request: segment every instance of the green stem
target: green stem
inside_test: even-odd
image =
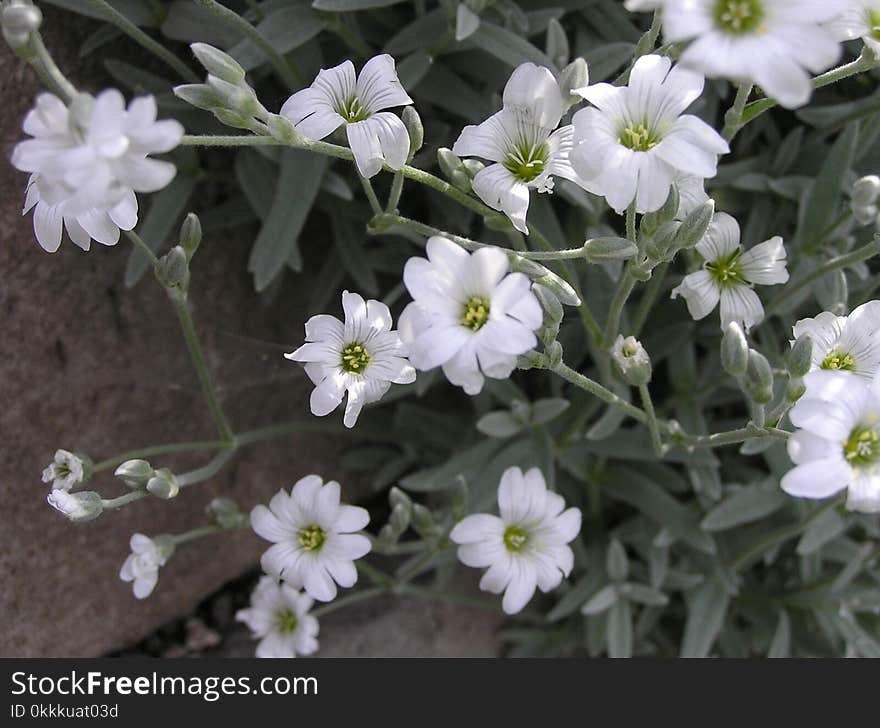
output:
[[[384,212],[370,180],[359,173],[358,175],[374,215],[382,215]]]
[[[297,69],[283,56],[277,52],[260,32],[249,22],[237,13],[214,0],[193,0],[198,4],[208,9],[227,25],[252,42],[259,48],[287,86],[292,90],[301,86],[305,83],[305,79]]]
[[[609,309],[606,325],[602,339],[602,344],[606,349],[612,346],[619,333],[620,323],[623,310],[626,303],[635,286],[636,280],[629,271],[628,267],[624,267],[616,290]]]
[[[138,234],[133,230],[123,232],[126,236],[147,258],[153,267],[159,262],[158,258],[154,252]]]
[[[637,337],[640,333],[663,288],[663,284],[669,268],[669,263],[662,263],[655,268],[651,278],[645,287],[644,291],[631,327],[633,335]]]
[[[658,458],[662,458],[665,453],[662,441],[658,422],[650,392],[646,384],[638,386],[644,410],[647,417],[647,423],[650,434],[652,444],[655,454]]]
[[[146,497],[150,493],[145,490],[137,490],[123,495],[116,498],[102,500],[102,505],[104,510],[114,510],[130,503]]]
[[[743,428],[707,435],[680,437],[682,444],[691,447],[704,447],[711,448],[740,443],[758,437],[771,437],[782,440],[787,439],[790,433],[771,427],[758,427],[754,425],[750,425]]]
[[[637,421],[646,425],[648,418],[644,411],[623,399],[613,392],[597,382],[581,374],[565,364],[561,362],[550,370],[567,381],[577,386],[610,405],[615,406]]]
[[[331,422],[324,422],[315,420],[280,423],[237,434],[234,438],[234,447],[240,447],[290,434],[301,432],[332,435],[336,437],[348,436],[353,438],[371,442],[400,444],[400,436],[388,430],[372,430],[368,428],[360,428],[356,430],[347,428],[342,428]]]
[[[722,133],[722,135],[726,141],[730,142],[743,125],[743,114],[748,98],[752,91],[753,85],[749,83],[738,84],[734,103],[725,115],[725,124]]]
[[[397,211],[403,188],[404,177],[400,172],[396,172],[393,178],[386,209],[387,213],[394,213]]]
[[[229,442],[233,442],[233,433],[220,404],[213,378],[204,356],[188,306],[186,294],[181,292],[175,292],[168,290],[181,326],[184,338],[201,385],[204,397],[210,409],[221,438]]]
[[[382,587],[370,587],[355,592],[339,598],[330,603],[312,610],[311,614],[316,617],[320,618],[341,608],[387,593],[386,589]]]
[[[227,530],[217,525],[208,525],[203,527],[197,528],[184,533],[178,534],[172,536],[172,542],[176,545],[180,545],[206,536],[211,535]]]
[[[780,306],[784,301],[823,276],[838,269],[845,268],[865,261],[880,253],[880,240],[876,236],[873,241],[849,253],[835,257],[809,273],[799,280],[788,285],[784,291],[765,306],[765,320],[769,318],[769,314]]]
[[[124,15],[114,8],[105,0],[86,0],[86,2],[106,17],[107,21],[111,23],[141,46],[153,54],[176,72],[185,80],[191,83],[199,83],[199,77],[190,67],[174,54],[148,35]]]
[[[77,93],[77,89],[66,77],[57,65],[43,42],[41,35],[37,32],[33,32],[25,45],[13,49],[19,56],[31,64],[45,85],[59,96],[65,103],[69,103]]]
[[[200,441],[159,445],[125,452],[97,463],[93,467],[93,472],[97,473],[115,466],[132,459],[146,459],[153,456],[170,454],[223,449],[229,447],[229,443],[221,440],[215,441]]]
[[[218,453],[209,463],[202,467],[177,476],[177,480],[178,484],[181,488],[206,481],[216,475],[236,453],[236,448],[230,447]]]

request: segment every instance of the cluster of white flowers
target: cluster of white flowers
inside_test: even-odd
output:
[[[176,174],[175,166],[169,162],[147,158],[151,154],[167,152],[178,145],[184,128],[174,120],[156,121],[156,103],[152,96],[135,98],[126,108],[123,97],[117,90],[109,89],[94,97],[79,93],[67,107],[57,96],[43,92],[37,99],[35,107],[25,117],[23,129],[32,139],[18,143],[12,153],[12,165],[30,174],[23,214],[34,208],[34,229],[38,242],[47,252],[55,252],[60,246],[64,227],[73,243],[87,251],[93,239],[104,245],[117,244],[121,230],[132,230],[136,224],[138,208],[135,192],[153,192],[166,186]]]

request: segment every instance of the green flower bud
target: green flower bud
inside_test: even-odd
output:
[[[679,193],[676,184],[671,185],[669,194],[663,206],[656,211],[647,213],[642,216],[640,223],[640,231],[643,236],[647,237],[651,237],[663,223],[670,222],[674,219],[678,210],[680,203]]]
[[[156,267],[156,276],[165,288],[179,288],[186,291],[189,280],[188,256],[182,246],[177,245],[161,258]]]
[[[398,502],[392,509],[389,519],[389,523],[394,531],[398,536],[406,531],[409,526],[411,519],[412,511],[411,507]]]
[[[652,364],[648,354],[640,342],[633,336],[624,337],[619,334],[611,349],[611,355],[625,381],[632,386],[641,386],[646,384],[652,379]]]
[[[685,249],[693,247],[703,238],[714,216],[715,202],[711,199],[694,210],[683,220],[674,241],[677,249]]]
[[[546,54],[556,67],[563,67],[568,61],[570,51],[567,37],[564,30],[558,20],[551,18],[548,24],[546,39]]]
[[[584,245],[584,254],[587,261],[591,263],[597,263],[616,260],[625,260],[635,256],[639,249],[635,243],[624,238],[612,237],[602,237],[587,240]]]
[[[238,62],[222,51],[206,43],[193,43],[190,47],[198,59],[209,73],[231,84],[242,84],[245,80],[245,71]]]
[[[413,504],[412,517],[412,526],[421,538],[428,539],[434,538],[437,534],[437,527],[432,514],[430,510],[424,506],[418,503]]]
[[[532,287],[532,291],[538,299],[545,313],[545,320],[549,323],[558,326],[562,319],[564,314],[562,306],[557,296],[548,288],[540,284],[535,283]]]
[[[4,5],[0,14],[0,21],[4,37],[13,49],[21,47],[28,43],[31,33],[38,31],[42,23],[43,16],[39,8],[22,0],[14,0]]]
[[[470,158],[461,161],[468,176],[472,180],[476,175],[480,171],[485,167],[485,164],[479,160]]]
[[[389,492],[389,502],[392,508],[393,508],[399,505],[410,511],[413,505],[411,498],[403,491],[396,487],[392,487]]]
[[[210,74],[207,79],[208,86],[213,89],[220,101],[220,106],[227,109],[236,111],[245,116],[251,118],[258,112],[260,105],[253,90],[247,86],[236,85]]]
[[[521,272],[528,276],[534,283],[542,285],[551,291],[563,305],[578,306],[582,303],[580,298],[570,284],[541,264],[522,257],[511,251],[508,255],[511,271]]]
[[[289,144],[297,141],[300,137],[293,124],[289,119],[278,114],[270,114],[266,122],[272,137],[284,143]]]
[[[739,379],[746,373],[749,357],[749,349],[747,341],[742,329],[737,322],[731,322],[725,330],[721,344],[721,359],[722,365],[726,372]]]
[[[583,97],[573,92],[577,89],[583,88],[589,84],[589,75],[587,62],[581,57],[575,59],[562,70],[559,77],[559,84],[560,90],[563,100],[565,110],[567,110],[572,106],[583,101]]]
[[[168,468],[161,468],[156,471],[153,477],[149,479],[146,486],[147,490],[155,496],[164,499],[170,499],[176,496],[179,492],[179,485],[175,476]]]
[[[173,88],[174,95],[193,106],[200,109],[207,110],[212,110],[222,106],[222,101],[215,90],[205,84],[183,84]]]
[[[414,156],[421,148],[424,142],[424,128],[420,116],[413,106],[407,106],[403,108],[402,119],[408,133],[410,141],[408,160],[411,160]]]
[[[114,475],[123,479],[127,486],[134,489],[141,489],[145,488],[149,479],[153,477],[155,472],[149,462],[139,459],[132,459],[123,463],[115,470]]]
[[[769,363],[765,357],[754,349],[750,349],[748,355],[748,362],[745,377],[743,381],[743,386],[746,393],[752,401],[758,404],[767,404],[773,398],[773,374]]]
[[[188,260],[191,260],[202,240],[202,230],[200,220],[197,214],[189,212],[181,226],[180,233],[180,245],[185,252]]]
[[[247,514],[242,513],[236,503],[229,498],[221,497],[217,497],[212,500],[206,508],[207,515],[219,525],[224,528],[233,528],[246,525],[248,521]]]
[[[438,163],[444,176],[450,179],[456,171],[465,172],[465,169],[461,159],[448,148],[442,147],[437,150]]]
[[[655,261],[670,260],[678,249],[677,244],[677,236],[683,223],[673,220],[661,223],[648,239],[645,247],[645,251],[651,260]]]
[[[793,344],[786,358],[787,367],[789,372],[793,378],[802,378],[811,370],[812,366],[813,341],[809,336],[804,334],[797,339]]]

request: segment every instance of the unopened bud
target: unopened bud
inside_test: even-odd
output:
[[[222,106],[222,102],[215,90],[205,84],[183,84],[173,88],[174,95],[193,106],[200,109],[207,110],[212,110]]]
[[[861,225],[869,225],[876,221],[879,211],[877,205],[872,204],[864,205],[860,205],[853,203],[851,209],[854,219]]]
[[[456,481],[452,489],[451,504],[451,510],[454,521],[459,521],[467,514],[468,500],[468,489],[467,482],[463,476],[459,476]]]
[[[672,184],[667,198],[662,207],[655,211],[644,214],[641,219],[639,228],[641,233],[644,237],[651,237],[663,223],[672,221],[675,217],[679,208],[680,202],[680,198],[677,186]]]
[[[788,370],[792,377],[797,378],[803,378],[811,370],[812,365],[813,342],[809,335],[803,334],[792,345],[791,349],[788,353],[786,360]]]
[[[650,381],[652,374],[652,367],[649,355],[639,341],[633,336],[624,337],[619,334],[611,350],[611,355],[625,381],[632,386],[641,386],[646,384]]]
[[[461,159],[450,149],[445,147],[442,147],[437,150],[438,163],[444,176],[450,180],[455,172],[459,172],[466,173]]]
[[[773,374],[768,360],[758,351],[751,349],[748,354],[748,363],[745,377],[743,381],[744,390],[752,401],[758,404],[767,404],[773,398]]]
[[[96,491],[80,491],[71,493],[61,489],[55,489],[47,497],[47,502],[54,508],[63,514],[71,521],[80,522],[92,520],[98,517],[103,512],[103,504],[101,496]]]
[[[251,118],[258,112],[260,105],[253,90],[247,85],[236,85],[216,76],[209,75],[207,79],[208,86],[213,89],[220,101],[220,108],[236,111],[247,118]]]
[[[179,492],[179,485],[175,476],[168,468],[161,468],[156,471],[153,477],[149,479],[146,486],[147,490],[155,496],[164,499],[170,499],[176,496]]]
[[[686,216],[678,230],[674,242],[677,249],[686,249],[695,246],[704,236],[714,216],[715,202],[709,199]]]
[[[403,122],[407,130],[410,142],[409,147],[408,159],[411,160],[416,153],[420,150],[423,145],[424,139],[424,128],[420,116],[413,106],[407,106],[403,108],[402,117]]]
[[[422,538],[429,539],[435,537],[437,532],[437,527],[432,514],[430,510],[420,504],[413,504],[412,517],[412,525],[414,529]]]
[[[546,38],[546,54],[557,68],[565,65],[568,61],[570,51],[568,39],[562,26],[557,19],[551,18],[548,24]]]
[[[189,279],[189,272],[188,259],[185,249],[180,245],[176,245],[160,259],[156,267],[156,276],[165,288],[177,288],[186,289]]]
[[[880,178],[876,175],[869,175],[859,179],[854,183],[851,194],[852,203],[856,206],[865,207],[874,204],[880,195]]]
[[[466,173],[471,180],[485,167],[485,164],[479,160],[470,158],[462,160],[463,165]]]
[[[551,291],[563,305],[578,306],[582,303],[580,298],[572,286],[550,270],[534,261],[528,260],[512,252],[508,254],[511,270],[521,272],[528,276],[532,281],[545,287]]]
[[[562,306],[557,296],[551,290],[540,284],[535,283],[532,287],[532,291],[538,299],[545,313],[545,319],[549,324],[558,326],[562,319],[564,314]]]
[[[245,71],[237,61],[222,51],[206,43],[196,42],[190,46],[197,58],[209,73],[231,84],[242,84],[245,79]]]
[[[389,502],[392,508],[400,505],[409,510],[411,510],[413,504],[411,498],[402,490],[396,487],[392,487],[389,492]]]
[[[248,516],[240,511],[236,503],[230,499],[225,497],[217,497],[212,500],[206,508],[206,513],[219,525],[224,528],[233,528],[246,525],[248,520]]]
[[[578,103],[582,102],[584,98],[574,91],[586,87],[589,83],[589,75],[587,62],[583,58],[577,57],[561,71],[559,78],[559,84],[560,90],[563,100],[565,110]]]
[[[270,114],[267,119],[267,125],[273,138],[286,144],[290,144],[297,141],[300,137],[293,123],[285,117],[278,114]]]
[[[12,48],[17,48],[29,42],[30,34],[39,30],[43,17],[39,8],[22,0],[13,0],[3,6],[0,21],[4,37]]]
[[[749,354],[748,342],[740,325],[736,322],[730,322],[727,327],[722,338],[721,347],[721,359],[722,365],[726,372],[734,377],[739,378],[745,374],[748,366]]]
[[[180,233],[180,245],[185,252],[188,260],[191,260],[202,240],[202,230],[200,220],[196,213],[188,213],[181,226]]]
[[[634,256],[638,251],[637,245],[625,238],[613,237],[602,237],[587,240],[584,245],[584,254],[587,261],[591,263],[598,263],[616,260],[625,260]]]
[[[409,526],[411,520],[412,510],[411,506],[407,506],[399,503],[392,508],[389,519],[389,523],[397,535],[406,531]]]
[[[123,463],[115,470],[114,475],[123,479],[127,486],[134,489],[142,489],[146,487],[148,481],[154,474],[154,470],[148,461],[137,459],[132,459]]]

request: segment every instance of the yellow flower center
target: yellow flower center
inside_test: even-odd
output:
[[[855,360],[851,353],[834,350],[826,356],[821,365],[821,369],[831,370],[854,371],[856,366]]]
[[[290,634],[296,630],[298,623],[296,615],[292,610],[286,609],[279,614],[277,620],[277,628],[281,633]]]
[[[316,525],[312,525],[302,529],[299,533],[299,541],[304,550],[309,551],[314,551],[321,548],[325,540],[326,535],[323,529]]]
[[[522,528],[518,526],[509,526],[505,531],[503,538],[504,543],[507,549],[513,553],[517,553],[523,550],[529,540],[527,532]]]
[[[473,296],[465,303],[462,319],[462,324],[475,332],[482,328],[489,319],[490,309],[489,301],[485,297],[477,296]]]
[[[717,0],[715,8],[715,18],[718,26],[729,34],[740,35],[749,33],[759,30],[764,17],[764,12],[761,0]]]
[[[353,342],[343,348],[341,356],[341,367],[346,373],[360,374],[368,367],[371,361],[371,356],[364,346],[358,342]]]
[[[643,123],[631,124],[622,130],[619,137],[619,142],[624,146],[635,151],[639,151],[643,152],[648,151],[657,145],[661,140],[658,134],[654,133]]]
[[[854,429],[844,445],[844,455],[847,461],[854,467],[876,464],[880,458],[880,432],[871,427],[861,426]]]

